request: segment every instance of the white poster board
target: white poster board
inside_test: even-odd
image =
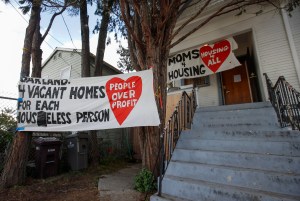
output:
[[[174,55],[168,59],[168,70],[167,81],[169,82],[182,79],[192,78],[205,76],[216,73],[231,69],[241,65],[237,59],[232,51],[238,48],[236,43],[233,38],[229,38],[221,41],[211,45],[205,45],[201,47],[188,50]]]
[[[153,75],[152,70],[147,70],[134,73],[116,75],[110,76],[94,77],[64,80],[58,80],[35,78],[25,78],[20,81],[19,86],[18,112],[17,116],[18,126],[17,130],[22,131],[71,131],[94,130],[117,128],[143,126],[158,126],[160,123],[158,112],[154,96],[153,83]]]

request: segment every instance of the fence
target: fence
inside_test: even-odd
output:
[[[266,73],[264,75],[266,79],[267,87],[269,95],[269,99],[273,106],[277,114],[278,120],[282,128],[283,127],[291,126],[293,130],[300,130],[300,93],[295,90],[285,79],[283,76],[280,76],[274,86],[269,78]]]

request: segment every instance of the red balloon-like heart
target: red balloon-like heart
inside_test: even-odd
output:
[[[200,49],[200,56],[205,65],[211,70],[215,73],[221,66],[227,58],[229,55],[231,51],[231,46],[229,41],[227,40],[223,40],[225,41],[222,41],[213,45],[213,47],[207,46],[202,46]]]
[[[137,103],[141,95],[142,91],[142,81],[141,77],[137,76],[133,76],[129,78],[126,81],[120,78],[116,77],[109,80],[106,84],[106,92],[109,100],[110,106],[119,124],[122,125],[122,124],[126,119]]]

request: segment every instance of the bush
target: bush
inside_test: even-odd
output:
[[[135,176],[134,181],[134,187],[137,191],[142,192],[150,192],[156,189],[156,185],[154,181],[154,177],[152,173],[148,170],[147,169],[143,169]]]

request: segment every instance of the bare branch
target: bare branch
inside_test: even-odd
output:
[[[187,0],[183,2],[182,1],[182,6],[178,12],[178,14],[177,19],[179,17],[190,4],[193,0]]]
[[[177,45],[182,41],[192,34],[198,30],[214,18],[219,16],[239,9],[246,6],[253,5],[259,3],[266,2],[266,0],[250,1],[246,1],[248,2],[246,3],[243,2],[247,2],[244,0],[240,0],[238,1],[234,1],[222,7],[214,13],[201,23],[186,34],[178,39],[173,43],[170,46],[171,48]],[[237,6],[227,11],[221,12],[224,10],[233,6]],[[245,4],[240,5],[238,5],[242,3],[244,3]]]
[[[172,35],[171,40],[187,25],[193,20],[198,17],[209,4],[211,1],[212,0],[207,0],[206,2],[202,7],[195,15],[190,18],[180,27],[179,27],[177,31]]]
[[[130,23],[131,20],[129,19],[131,18],[130,13],[128,6],[128,2],[125,0],[120,0],[120,5],[122,17],[129,33],[132,35],[134,41],[135,40],[138,44],[142,45],[142,43],[136,35]],[[127,8],[124,7],[126,6]]]
[[[65,5],[60,11],[54,14],[53,14],[51,18],[48,26],[45,32],[41,38],[41,43],[42,43],[48,34],[50,29],[51,29],[53,23],[55,18],[59,15],[61,14],[66,10],[67,6]]]

